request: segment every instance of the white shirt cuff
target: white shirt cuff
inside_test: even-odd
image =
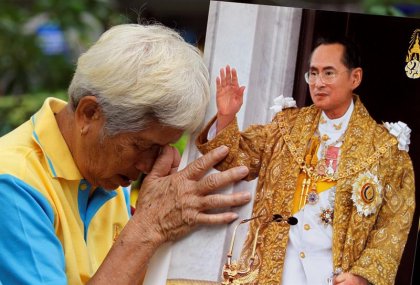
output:
[[[216,137],[217,133],[217,127],[216,129],[217,120],[216,120],[209,129],[207,136],[207,140],[210,141],[214,139]]]

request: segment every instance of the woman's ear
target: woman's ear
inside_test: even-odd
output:
[[[75,111],[75,118],[79,128],[84,131],[82,132],[85,134],[88,132],[90,127],[99,123],[100,123],[103,118],[102,112],[95,96],[83,96],[80,100]]]

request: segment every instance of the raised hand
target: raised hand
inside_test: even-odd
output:
[[[216,80],[216,100],[218,113],[217,114],[217,133],[227,126],[227,125],[233,121],[237,113],[240,109],[242,105],[243,101],[243,97],[245,86],[239,86],[237,73],[234,67],[232,70],[228,64],[225,68],[221,68],[220,73]]]

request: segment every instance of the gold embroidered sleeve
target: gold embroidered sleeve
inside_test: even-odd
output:
[[[414,174],[411,161],[407,153],[396,149],[396,146],[392,154],[386,163],[391,170],[385,185],[384,184],[383,204],[379,212],[375,225],[369,235],[366,246],[359,259],[355,262],[350,271],[352,273],[363,277],[373,284],[378,285],[387,285],[394,284],[396,274],[411,226],[415,205],[415,197]]]
[[[215,121],[214,117],[199,135],[196,141],[196,145],[200,151],[200,152],[204,154],[222,145],[228,146],[230,150],[228,155],[224,160],[215,166],[216,169],[221,170],[225,170],[237,166],[243,165],[249,167],[249,175],[244,179],[249,180],[255,179],[258,175],[261,164],[261,156],[263,152],[266,138],[266,134],[265,127],[261,125],[254,125],[249,127],[245,132],[241,133],[239,131],[236,119],[224,129],[218,133],[214,139],[210,141],[207,140],[207,135],[211,126]]]

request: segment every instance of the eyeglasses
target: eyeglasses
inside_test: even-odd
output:
[[[325,70],[320,73],[316,71],[310,71],[305,73],[305,81],[309,84],[314,84],[317,80],[319,77],[323,83],[326,84],[331,84],[335,81],[339,74],[349,71],[350,70],[345,70],[340,72],[333,70]]]
[[[272,222],[275,222],[283,224],[295,225],[298,223],[298,219],[296,217],[284,215],[286,216],[284,217],[280,214],[275,214],[267,220],[267,217],[256,230],[252,248],[252,252],[248,261],[245,269],[240,269],[237,261],[232,261],[232,254],[235,240],[236,236],[236,232],[239,226],[243,224],[259,218],[265,217],[267,216],[262,215],[247,219],[242,220],[234,229],[230,246],[229,251],[227,255],[227,261],[223,269],[222,276],[223,280],[221,284],[223,285],[238,284],[249,284],[249,282],[257,277],[257,271],[253,268],[258,237],[261,226],[266,225]]]

